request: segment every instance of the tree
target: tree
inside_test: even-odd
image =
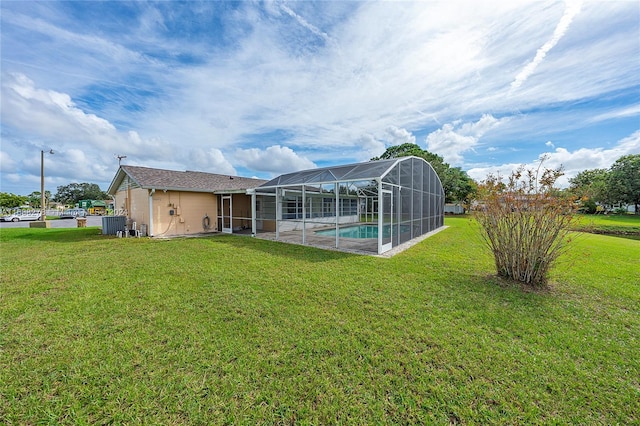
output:
[[[640,214],[640,154],[633,154],[621,157],[612,165],[609,171],[607,180],[608,184],[608,190],[612,201],[617,203],[634,204],[636,214]]]
[[[104,200],[109,198],[108,194],[101,190],[97,184],[83,183],[72,183],[65,186],[58,186],[56,195],[55,195],[54,200],[63,204],[72,205],[76,204],[81,200]]]
[[[445,163],[443,157],[420,148],[417,144],[410,143],[406,143],[396,146],[389,147],[381,156],[372,158],[371,160],[377,160],[414,156],[422,158],[429,162],[436,172],[442,181],[446,170],[450,167],[449,164]]]
[[[493,254],[498,276],[536,287],[545,286],[550,268],[565,248],[577,205],[572,197],[563,197],[554,185],[557,179],[563,174],[561,170],[546,169],[540,174],[541,165],[537,170],[520,168],[513,172],[505,183],[500,176],[490,175],[480,185],[479,197],[481,201],[475,215],[481,227],[481,235]]]
[[[608,171],[605,169],[592,169],[590,170],[585,170],[579,173],[568,181],[570,182],[569,192],[578,198],[583,200],[582,204],[589,214],[596,212],[596,203],[609,204],[610,198],[608,188]]]
[[[478,188],[476,182],[472,179],[463,171],[458,167],[450,167],[444,171],[444,179],[443,186],[445,188],[445,202],[460,202],[468,206],[476,196]]]
[[[41,192],[39,191],[35,191],[33,192],[27,196],[27,200],[31,208],[40,208],[41,206]],[[50,191],[46,190],[45,191],[45,207],[48,205],[51,199],[51,195]]]
[[[447,163],[445,163],[443,157],[420,148],[417,144],[409,143],[390,147],[380,156],[372,158],[371,160],[378,160],[414,156],[422,158],[429,162],[440,179],[445,193],[445,203],[459,202],[469,204],[475,193],[477,186],[475,182],[463,171],[458,167],[452,167]]]
[[[27,202],[27,197],[13,194],[14,193],[8,193],[0,192],[0,207],[5,208],[13,208],[21,206]]]

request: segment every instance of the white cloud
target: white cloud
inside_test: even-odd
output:
[[[105,164],[96,164],[87,152],[81,149],[74,148],[63,151],[58,151],[47,159],[52,163],[48,172],[55,172],[65,164],[74,166],[65,171],[65,177],[77,182],[81,182],[92,181],[86,178],[92,175],[103,178],[111,176],[113,172],[108,171]]]
[[[4,173],[13,173],[17,171],[16,162],[11,158],[9,154],[3,151],[0,151],[0,168],[3,172]]]
[[[552,148],[555,148],[555,146],[553,142],[551,141],[547,141],[546,143],[545,141],[545,146]]]
[[[599,114],[588,119],[588,121],[594,123],[602,121],[635,116],[640,116],[640,104],[622,108],[616,108],[609,111],[605,113]]]
[[[448,162],[454,164],[461,164],[463,160],[463,153],[474,149],[480,139],[485,133],[498,126],[505,119],[501,120],[495,118],[489,114],[485,114],[476,122],[471,122],[460,124],[460,122],[447,123],[439,129],[429,134],[426,139],[427,150],[442,156]]]
[[[566,5],[565,11],[554,31],[552,38],[545,43],[537,51],[533,60],[524,67],[511,84],[511,89],[517,89],[527,80],[530,75],[534,73],[539,64],[543,61],[548,52],[557,44],[567,31],[575,16],[580,12],[581,6],[580,2],[568,1]]]
[[[190,170],[203,171],[213,173],[237,176],[237,171],[236,170],[219,149],[213,148],[206,150],[197,148],[190,151],[189,156]]]
[[[406,129],[391,125],[377,134],[367,133],[360,136],[357,141],[357,147],[358,151],[354,157],[357,161],[367,161],[384,153],[387,147],[409,143],[416,143],[416,138],[411,132]]]
[[[388,142],[389,146],[399,145],[407,143],[415,144],[416,140],[415,136],[410,132],[403,128],[399,128],[395,126],[390,126],[386,129],[386,133],[390,136],[390,140]]]
[[[161,2],[153,6],[128,3],[122,7],[130,13],[122,23],[109,19],[109,25],[73,19],[59,3],[2,2],[3,71],[2,82],[2,148],[14,161],[22,174],[25,140],[63,150],[80,149],[91,164],[107,164],[111,175],[117,166],[112,154],[128,155],[127,163],[176,169],[227,170],[255,165],[248,173],[280,173],[290,168],[307,168],[321,162],[362,161],[381,154],[388,145],[410,142],[434,129],[426,143],[450,162],[460,164],[469,151],[488,156],[495,150],[503,154],[508,139],[545,141],[593,122],[616,126],[616,119],[638,115],[638,108],[618,101],[638,84],[637,37],[636,2],[586,2],[581,8],[556,2],[492,2],[490,7],[480,7],[475,0],[457,2],[240,2],[233,8],[220,8],[218,2],[187,3],[179,12]],[[484,149],[482,135],[510,115],[513,122],[491,133],[490,148]],[[608,112],[601,106],[594,112],[590,106],[605,97],[619,108]],[[214,15],[221,28],[199,32]],[[272,164],[263,161],[269,151],[274,159],[290,159]],[[503,162],[520,161],[524,148]],[[478,122],[462,123],[460,117],[482,117]],[[250,151],[237,149],[248,140],[254,141]],[[577,142],[597,146],[593,135],[589,141]],[[576,145],[564,146],[570,153],[578,150]],[[192,19],[181,27],[180,16]],[[601,128],[590,135],[605,133]]]
[[[359,155],[356,157],[358,161],[367,161],[372,158],[379,156],[386,150],[386,146],[385,142],[376,138],[371,134],[364,134],[359,139],[359,144],[361,148]]]
[[[317,167],[314,163],[305,157],[300,156],[290,148],[278,145],[274,145],[263,150],[256,148],[238,150],[235,154],[238,163],[244,166],[255,170],[277,174],[307,169],[311,169]]]
[[[563,167],[564,175],[558,181],[559,186],[568,186],[569,179],[576,176],[581,171],[600,168],[607,169],[619,158],[625,155],[640,153],[640,129],[629,136],[622,139],[613,147],[608,149],[600,148],[591,149],[581,148],[571,151],[561,147],[556,148],[553,152],[544,153],[540,155],[548,158],[543,162],[544,167],[553,169]],[[468,172],[469,176],[478,181],[484,180],[489,173],[507,175],[523,164],[509,163],[495,166],[471,168]],[[524,164],[528,168],[538,167],[539,159]]]
[[[158,158],[168,153],[168,144],[159,139],[145,140],[135,131],[120,131],[110,122],[93,114],[87,114],[74,103],[68,94],[37,88],[32,80],[22,74],[3,75],[2,94],[3,124],[11,126],[31,136],[50,141],[57,146],[61,144],[87,149],[87,145],[94,149],[123,152],[154,158]]]
[[[22,74],[3,74],[2,85],[2,125],[22,135],[21,139],[3,138],[3,150],[14,160],[14,169],[39,176],[39,157],[31,154],[45,148],[53,148],[56,154],[45,161],[50,163],[46,175],[48,180],[65,184],[70,180],[89,182],[109,182],[115,172],[117,163],[110,157],[115,153],[129,156],[130,161],[136,158],[142,159],[145,165],[166,159],[172,152],[167,142],[157,138],[143,138],[134,130],[120,131],[109,121],[94,114],[88,114],[76,105],[68,94],[38,88],[32,80]]]
[[[55,186],[61,185],[65,185],[71,182],[85,182],[106,181],[112,178],[117,168],[117,161],[113,162],[114,167],[108,162],[96,159],[91,151],[75,148],[67,148],[63,149],[55,149],[53,154],[48,154],[45,150],[44,160],[45,178],[47,189],[55,193]],[[31,183],[39,182],[41,162],[39,152],[35,151],[32,155],[21,159],[19,166],[22,171],[28,171],[31,175]]]
[[[383,134],[390,127],[410,129],[432,122],[449,109],[448,103],[453,99],[456,104],[463,104],[466,99],[477,99],[487,79],[479,79],[478,70],[492,65],[481,57],[495,18],[485,10],[479,12],[477,25],[461,25],[460,9],[466,19],[475,14],[466,9],[442,3],[433,4],[435,11],[418,1],[392,5],[385,3],[359,3],[355,14],[342,25],[334,26],[331,38],[336,41],[316,50],[313,55],[301,57],[290,53],[280,42],[279,35],[284,29],[272,20],[252,19],[250,35],[240,41],[236,50],[203,66],[184,69],[176,80],[184,83],[171,108],[174,119],[169,123],[165,117],[167,109],[158,104],[158,114],[148,114],[145,127],[152,127],[173,139],[186,132],[192,143],[203,143],[204,134],[212,137],[219,149],[235,145],[245,135],[265,133],[273,129],[292,129],[292,138],[286,141],[288,146],[358,151],[362,134],[373,134],[378,140],[388,140]],[[512,20],[513,5],[506,5],[493,10],[502,17]],[[312,16],[303,19],[317,29]],[[273,13],[285,12],[272,4]]]

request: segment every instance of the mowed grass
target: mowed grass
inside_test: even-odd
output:
[[[574,226],[576,230],[604,234],[611,234],[626,235],[636,237],[640,237],[640,215],[633,215],[629,214],[621,215],[599,215],[578,215],[577,220]]]
[[[479,239],[475,223],[470,218],[446,218],[449,228],[390,259],[355,255],[234,236],[161,240],[112,238],[99,235],[98,229],[4,229],[0,232],[2,276],[0,290],[0,424],[556,424],[632,424],[640,421],[640,241],[580,233],[554,270],[549,290],[532,292],[506,285],[494,277],[492,260]]]

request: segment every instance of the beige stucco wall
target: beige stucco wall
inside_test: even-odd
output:
[[[129,211],[129,216],[136,224],[137,229],[140,229],[140,224],[149,224],[148,194],[148,191],[145,189],[135,189],[131,191],[131,201],[130,203],[131,207]]]
[[[114,215],[125,215],[127,218],[136,223],[136,227],[139,231],[143,224],[148,225],[149,223],[148,190],[139,188],[131,188],[119,191],[115,195]]]
[[[136,188],[130,188],[128,189],[117,192],[115,196],[115,203],[114,207],[115,211],[115,215],[125,215],[134,221],[139,225],[144,223],[148,225],[149,221],[148,196],[148,192],[146,189]]]
[[[152,236],[165,236],[184,235],[217,231],[217,197],[210,193],[197,193],[173,191],[160,191],[156,190],[152,197],[152,223],[150,222],[149,189],[134,188],[117,192],[115,196],[115,207],[117,215],[127,213],[127,218],[135,222],[138,230],[143,224],[147,225],[148,232],[152,232]],[[206,214],[210,217],[210,229],[206,230],[203,227],[203,219]],[[172,209],[174,214],[170,214]]]
[[[150,220],[149,189],[130,188],[116,192],[115,199],[116,214],[123,214],[126,210],[128,219],[136,222],[137,229],[140,229],[142,224],[147,225],[147,231],[157,237],[194,234],[206,232],[219,232],[220,214],[219,204],[221,196],[210,193],[203,193],[156,190],[152,197],[152,224]],[[251,197],[244,194],[233,194],[233,229],[251,229]],[[203,220],[206,214],[209,218],[210,228],[206,231],[203,226]]]
[[[275,232],[276,230],[276,224],[275,220],[265,220],[267,219],[260,221],[263,223],[258,223],[258,230],[264,232]]]
[[[218,230],[216,218],[217,206],[217,197],[210,193],[200,193],[169,191],[156,191],[152,197],[153,207],[153,236],[160,236],[185,235],[207,232],[214,232]],[[205,230],[203,226],[203,220],[206,214],[210,219],[210,229]],[[171,214],[172,209],[174,214]]]

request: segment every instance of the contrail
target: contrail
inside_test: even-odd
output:
[[[290,16],[296,20],[299,24],[307,29],[317,36],[323,39],[328,42],[332,40],[330,38],[327,34],[308,22],[308,21],[301,16],[296,13],[291,9],[287,6],[283,4],[280,4],[280,8]]]
[[[565,11],[556,28],[551,39],[546,42],[542,47],[538,49],[536,55],[532,61],[526,65],[511,84],[511,90],[519,88],[535,70],[545,57],[548,52],[556,45],[566,32],[575,16],[580,12],[581,6],[581,2],[567,2]]]

